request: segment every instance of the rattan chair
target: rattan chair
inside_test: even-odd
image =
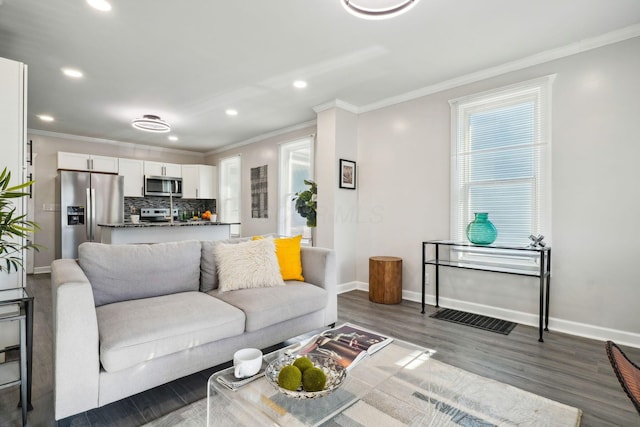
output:
[[[630,398],[639,414],[640,414],[640,367],[628,359],[628,358],[618,346],[611,341],[606,341],[606,352],[615,373],[623,389]]]

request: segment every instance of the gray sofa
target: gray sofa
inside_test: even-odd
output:
[[[231,360],[234,352],[241,347],[265,348],[297,335],[335,323],[337,316],[335,257],[331,249],[304,247],[300,251],[305,282],[286,282],[285,286],[245,289],[223,292],[218,291],[215,260],[213,254],[216,241],[185,241],[144,245],[108,245],[87,242],[79,246],[79,260],[62,259],[52,262],[53,329],[54,335],[54,405],[56,420],[110,403],[173,380]]]

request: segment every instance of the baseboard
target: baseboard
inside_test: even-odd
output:
[[[359,288],[359,284],[363,282],[357,282],[353,281],[355,282],[348,282],[337,286],[337,293],[339,294],[355,290],[362,290]]]
[[[42,267],[34,267],[34,271],[33,274],[42,274],[51,273],[51,267],[49,266],[46,266]]]
[[[640,334],[597,326],[580,323],[561,319],[554,319],[550,318],[549,323],[550,330],[603,341],[611,340],[618,344],[638,348],[640,348]]]
[[[549,317],[549,328],[551,332],[559,332],[602,341],[611,340],[619,344],[633,347],[640,348],[640,334],[608,328],[556,318]],[[459,300],[440,297],[439,302],[441,307],[465,311],[510,321],[520,324],[532,326],[537,328],[539,323],[538,315]],[[339,293],[357,290],[368,291],[368,282],[351,282],[339,286]],[[420,292],[403,290],[402,299],[421,303],[422,296]],[[425,298],[425,304],[435,306],[435,296],[427,294]],[[344,286],[344,291],[340,288]]]

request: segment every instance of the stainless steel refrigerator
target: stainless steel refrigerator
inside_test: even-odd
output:
[[[80,244],[87,241],[101,242],[101,228],[98,224],[124,223],[124,209],[123,176],[89,172],[65,171],[61,170],[59,174],[60,196],[60,258],[77,258],[77,249]]]

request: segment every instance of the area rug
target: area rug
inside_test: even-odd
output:
[[[428,369],[405,370],[402,374],[385,381],[378,388],[359,399],[337,416],[321,425],[326,427],[341,426],[422,426],[445,427],[535,426],[572,427],[580,426],[581,410],[463,370],[432,359]],[[146,425],[150,427],[193,427],[206,425],[207,409],[206,398],[166,415]],[[231,413],[228,419],[216,418],[215,426],[231,426],[240,425],[238,419]]]
[[[450,309],[442,309],[431,315],[429,317],[447,321],[497,333],[508,335],[517,325],[516,323],[482,315],[471,313]]]

